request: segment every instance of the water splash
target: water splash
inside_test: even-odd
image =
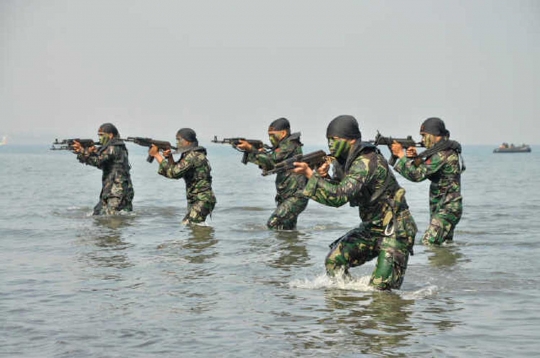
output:
[[[428,285],[430,286],[420,288],[420,289],[410,292],[401,291],[400,296],[404,299],[411,300],[422,299],[430,297],[433,297],[437,295],[439,291],[439,287],[435,285]]]
[[[312,289],[330,288],[368,292],[377,291],[373,287],[369,285],[370,276],[354,277],[330,277],[325,274],[322,274],[312,279],[307,279],[309,278],[294,280],[289,283],[289,287],[293,288]]]

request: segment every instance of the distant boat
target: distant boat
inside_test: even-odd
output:
[[[7,136],[3,136],[1,143],[0,141],[0,146],[6,145],[7,143]]]
[[[531,152],[531,149],[529,145],[525,144],[519,145],[521,146],[516,146],[513,144],[504,143],[497,148],[493,150],[493,153],[526,153]]]

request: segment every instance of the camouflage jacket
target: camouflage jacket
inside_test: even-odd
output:
[[[184,178],[186,185],[186,194],[188,202],[192,202],[200,200],[205,201],[215,200],[212,188],[211,166],[207,158],[207,153],[204,147],[199,146],[186,149],[183,151],[179,160],[171,165],[166,158],[161,162],[157,173],[168,178],[177,179]]]
[[[106,145],[101,147],[97,152],[88,153],[88,149],[77,155],[77,159],[82,163],[96,167],[102,170],[102,187],[101,198],[106,199],[111,196],[118,197],[125,196],[130,202],[133,197],[134,193],[130,175],[130,167],[127,148],[122,140],[117,138],[112,138]]]
[[[383,220],[388,211],[397,212],[408,208],[403,192],[383,155],[373,146],[361,142],[353,146],[345,163],[334,162],[334,178],[323,178],[315,170],[303,191],[304,195],[324,205],[338,207],[348,202],[353,206],[359,206],[359,215],[363,223],[383,228]],[[399,189],[401,193],[399,200],[394,200]]]
[[[300,133],[294,133],[282,140],[277,147],[271,153],[250,153],[248,156],[248,161],[256,164],[263,170],[270,170],[274,168],[275,164],[279,163],[298,154],[302,154],[302,144],[300,141]],[[294,196],[300,196],[307,180],[303,175],[299,175],[288,171],[277,173],[275,181],[276,189],[277,193],[276,198],[278,202]]]
[[[418,164],[412,159],[405,157],[400,158],[396,163],[394,169],[407,179],[414,182],[420,182],[426,179],[431,181],[429,196],[430,196],[430,205],[443,205],[453,202],[459,202],[462,200],[461,191],[461,176],[462,168],[459,161],[459,154],[454,150],[448,149],[436,153],[427,158],[422,162]]]

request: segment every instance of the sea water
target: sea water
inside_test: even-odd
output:
[[[228,146],[202,142],[207,147],[218,204],[206,226],[189,228],[180,224],[186,210],[185,183],[158,176],[156,163],[147,163],[144,148],[129,146],[135,196],[133,214],[110,218],[90,216],[101,190],[101,170],[78,163],[71,152],[48,150],[47,146],[2,146],[0,154],[0,357],[295,357],[299,356],[326,357],[527,357],[539,355],[540,305],[540,224],[537,216],[540,209],[540,147],[527,154],[494,154],[488,146],[464,146],[467,169],[462,176],[464,213],[452,244],[437,248],[422,247],[421,236],[428,223],[428,182],[412,183],[396,175],[407,191],[407,199],[420,230],[401,290],[380,293],[367,286],[374,262],[352,269],[353,281],[332,281],[325,276],[323,261],[330,243],[360,222],[356,207],[329,208],[312,201],[300,216],[297,231],[274,232],[264,226],[274,207],[274,176],[262,177],[257,166],[240,164],[241,154]],[[306,146],[305,152],[326,147]]]

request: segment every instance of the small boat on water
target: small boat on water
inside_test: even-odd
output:
[[[497,148],[493,150],[493,153],[526,153],[531,152],[531,150],[530,146],[526,144],[521,144],[523,145],[516,146],[513,144],[503,143]]]

